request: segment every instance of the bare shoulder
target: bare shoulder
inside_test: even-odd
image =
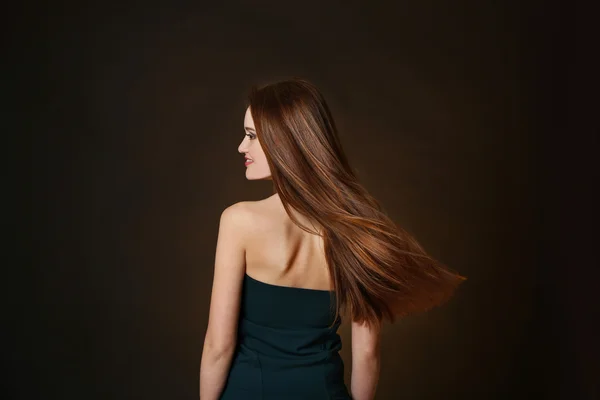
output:
[[[249,217],[251,212],[251,202],[247,201],[241,201],[230,205],[222,211],[221,218],[231,219],[235,219],[237,220],[241,219],[245,219]]]
[[[251,225],[253,220],[253,208],[251,202],[242,201],[233,204],[227,207],[222,211],[220,219],[220,225],[223,226],[238,230],[238,233],[244,233],[241,229],[245,229]]]
[[[239,228],[256,226],[259,223],[265,223],[268,218],[276,212],[277,205],[275,197],[273,196],[261,200],[253,201],[241,201],[233,204],[224,209],[221,215],[221,222]]]
[[[244,215],[242,218],[258,218],[268,216],[272,216],[278,212],[280,208],[280,202],[277,195],[273,195],[269,197],[260,200],[250,201],[241,201],[231,205],[225,210],[233,214]]]

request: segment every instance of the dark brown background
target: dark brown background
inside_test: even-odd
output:
[[[332,109],[347,153],[361,180],[391,214],[435,256],[469,278],[451,302],[422,316],[408,318],[385,328],[378,399],[591,399],[598,395],[597,343],[589,325],[595,293],[595,263],[591,211],[598,197],[591,196],[597,136],[592,126],[597,104],[584,100],[596,71],[587,63],[588,13],[552,3],[473,1],[406,1],[393,3],[237,1],[218,4],[124,3],[32,5],[5,17],[11,28],[9,74],[5,74],[15,137],[31,138],[20,151],[33,155],[17,172],[32,172],[31,234],[27,224],[15,223],[14,237],[29,239],[27,249],[15,248],[24,267],[7,269],[5,285],[6,362],[12,367],[5,379],[7,393],[18,399],[197,399],[199,362],[206,327],[219,215],[225,207],[239,201],[261,199],[271,194],[270,182],[247,182],[237,146],[243,137],[244,96],[250,85],[298,75],[312,81],[322,90]],[[348,321],[341,328],[348,377],[351,369]]]

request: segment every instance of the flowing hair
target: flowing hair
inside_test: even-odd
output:
[[[329,273],[334,285],[335,305],[335,320],[344,312],[348,311],[353,321],[379,327],[384,319],[394,323],[395,318],[426,311],[447,301],[453,294],[458,285],[466,279],[430,256],[410,234],[389,218],[379,203],[361,184],[350,166],[342,147],[332,115],[322,94],[311,82],[300,78],[293,78],[261,86],[252,86],[247,100],[259,140],[271,171],[274,192],[278,193],[288,216],[303,230],[323,237],[324,247]],[[303,226],[290,211],[290,207],[320,224],[321,231],[313,231]]]

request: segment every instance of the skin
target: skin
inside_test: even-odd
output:
[[[215,264],[208,323],[201,360],[199,392],[202,400],[217,400],[224,388],[229,370],[235,353],[242,287],[246,266],[246,253],[253,230],[260,222],[249,202],[239,202],[226,208],[222,213],[220,219],[215,259]],[[352,326],[352,370],[350,391],[353,400],[370,400],[374,398],[380,370],[380,332],[353,321]],[[268,163],[255,131],[254,122],[248,107],[245,114],[244,121],[245,136],[237,151],[254,161],[246,167],[246,179],[251,180],[272,179]],[[282,202],[276,194],[271,197],[274,201]]]
[[[249,180],[259,180],[261,179],[272,180],[271,173],[267,160],[256,133],[254,122],[250,111],[250,107],[248,107],[245,114],[244,121],[244,129],[246,134],[243,140],[238,147],[238,151],[246,156],[251,158],[254,161],[246,167],[246,178]]]

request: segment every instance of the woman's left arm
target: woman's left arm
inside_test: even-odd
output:
[[[217,400],[220,396],[225,384],[236,346],[238,322],[242,287],[245,270],[245,233],[249,225],[248,220],[250,215],[245,206],[243,201],[227,208],[221,213],[216,250],[214,273],[210,305],[208,325],[205,338],[200,366],[199,387],[199,395],[202,400]]]

